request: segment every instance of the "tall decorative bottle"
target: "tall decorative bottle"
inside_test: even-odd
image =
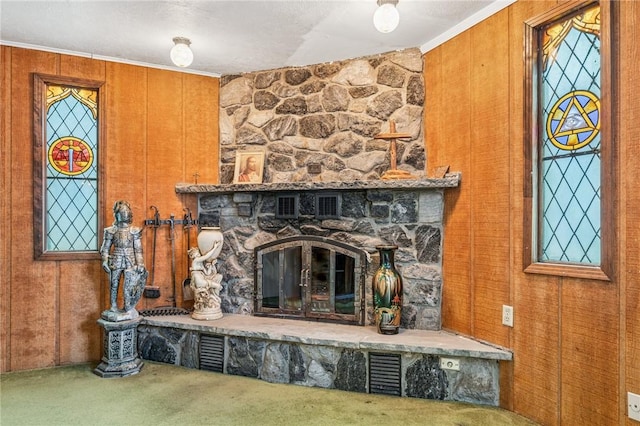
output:
[[[382,245],[375,247],[378,249],[380,258],[380,265],[373,277],[374,320],[379,333],[384,334],[397,334],[399,330],[401,320],[403,289],[402,277],[395,268],[394,259],[395,250],[399,247],[393,245]]]

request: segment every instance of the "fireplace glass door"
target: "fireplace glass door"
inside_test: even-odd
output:
[[[363,306],[362,297],[365,261],[366,257],[363,251],[339,242],[317,237],[294,237],[273,242],[256,248],[256,314],[283,317],[293,317],[363,324]]]

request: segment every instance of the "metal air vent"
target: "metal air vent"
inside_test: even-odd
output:
[[[341,199],[338,194],[324,193],[322,194],[316,194],[316,218],[321,219],[336,219],[340,217],[341,213]]]
[[[369,353],[369,393],[376,394],[383,394],[401,396],[401,357],[399,354],[377,353]]]
[[[200,369],[203,370],[218,372],[223,374],[224,360],[224,336],[200,335]]]
[[[299,201],[298,194],[278,194],[276,197],[276,210],[275,217],[281,219],[295,219],[298,217],[299,207]]]

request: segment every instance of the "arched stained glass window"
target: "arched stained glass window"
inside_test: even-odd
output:
[[[538,211],[540,225],[539,260],[583,263],[599,266],[601,245],[600,230],[600,151],[600,112],[601,108],[600,53],[600,5],[594,5],[575,16],[550,25],[544,30],[542,49],[542,64],[540,100],[543,130],[541,134],[539,190],[540,196]]]
[[[99,183],[100,152],[99,135],[99,91],[100,83],[75,80],[66,83],[55,77],[35,76],[35,101],[40,108],[36,108],[36,164],[43,174],[39,180],[36,175],[35,207],[36,257],[57,257],[63,254],[72,254],[76,260],[80,253],[92,257],[98,254],[99,246]]]
[[[610,17],[609,3],[604,8],[597,2],[564,4],[543,16],[530,21],[525,46],[529,54],[525,94],[529,99],[525,116],[526,131],[529,136],[525,150],[526,163],[531,169],[527,171],[525,183],[525,206],[530,206],[530,210],[525,212],[525,230],[531,231],[531,245],[525,244],[525,271],[608,279],[609,258],[607,245],[611,235],[607,222],[612,216],[612,207],[606,204],[611,197],[614,174],[611,165],[613,142],[609,135],[611,110],[602,97],[610,94],[609,49],[607,32],[610,22],[603,23],[603,16]]]

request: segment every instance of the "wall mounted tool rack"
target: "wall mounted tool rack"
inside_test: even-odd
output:
[[[197,219],[193,219],[191,213],[189,209],[185,209],[186,213],[183,217],[183,219],[175,219],[174,215],[172,214],[169,219],[160,219],[158,211],[153,205],[150,209],[154,209],[156,213],[153,218],[144,220],[144,226],[158,227],[164,225],[176,226],[177,225],[188,227],[196,225],[199,223]]]

